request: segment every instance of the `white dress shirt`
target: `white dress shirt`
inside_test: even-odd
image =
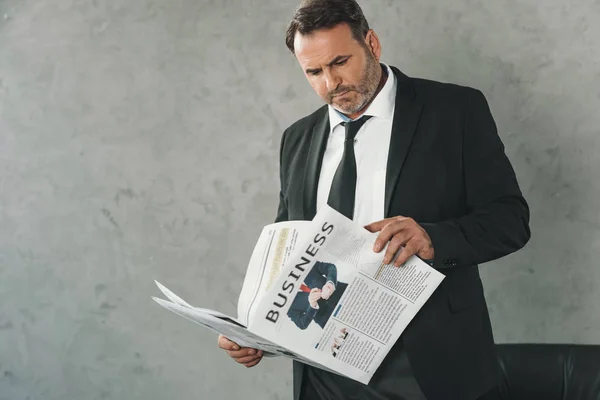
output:
[[[354,215],[353,220],[362,225],[366,225],[384,218],[385,180],[395,103],[397,80],[389,66],[381,63],[387,69],[388,77],[386,83],[363,114],[373,116],[361,128],[356,136],[354,145],[357,168],[357,176]],[[347,119],[330,105],[329,110],[330,133],[327,142],[322,164],[317,193],[317,212],[327,202],[334,175],[341,160],[344,151],[345,129],[341,124]]]

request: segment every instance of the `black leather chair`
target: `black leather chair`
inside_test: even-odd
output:
[[[503,375],[497,394],[493,397],[504,400],[600,400],[600,345],[550,344],[497,344],[497,351]]]

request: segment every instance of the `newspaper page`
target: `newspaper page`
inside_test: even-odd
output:
[[[310,233],[311,221],[292,221],[271,224],[264,227],[256,244],[248,265],[242,289],[238,301],[238,320],[246,326],[261,299],[271,288],[300,239]]]
[[[324,206],[317,214],[310,225],[311,231],[299,243],[279,277],[260,301],[248,325],[250,331],[339,374],[367,384],[387,354],[408,324],[442,281],[443,275],[415,256],[399,268],[383,263],[385,249],[379,253],[372,251],[377,235],[369,232],[328,206]]]

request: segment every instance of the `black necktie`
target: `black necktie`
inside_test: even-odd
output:
[[[354,148],[354,139],[361,127],[371,116],[363,116],[357,120],[344,123],[341,124],[345,126],[345,135],[344,150],[342,158],[334,176],[328,199],[328,204],[345,216],[352,219],[354,210],[357,173],[357,169]]]

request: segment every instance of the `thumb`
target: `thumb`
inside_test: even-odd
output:
[[[218,341],[219,347],[225,350],[239,350],[240,347],[237,344],[226,337],[220,334],[218,338]]]

